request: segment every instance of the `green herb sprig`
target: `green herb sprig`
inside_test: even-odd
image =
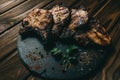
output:
[[[53,55],[61,55],[62,57],[60,61],[63,65],[64,63],[64,69],[66,72],[67,68],[68,70],[71,64],[71,60],[74,60],[78,58],[75,56],[71,56],[71,55],[73,51],[78,49],[79,48],[75,45],[71,45],[67,48],[66,48],[64,52],[60,49],[58,48],[54,48],[50,51],[52,54]]]

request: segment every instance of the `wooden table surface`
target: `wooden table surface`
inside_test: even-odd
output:
[[[82,5],[86,7],[88,10],[89,14],[97,19],[99,19],[102,25],[106,28],[110,35],[112,39],[113,44],[115,48],[115,50],[109,58],[109,59],[105,64],[105,65],[102,70],[101,70],[94,76],[89,79],[90,80],[120,80],[120,0],[0,0],[0,80],[44,80],[32,75],[24,66],[21,62],[19,57],[16,45],[18,35],[18,31],[21,25],[21,20],[34,8],[41,8],[48,9],[52,7],[54,5],[61,2],[67,6],[72,8],[73,7],[78,7]]]

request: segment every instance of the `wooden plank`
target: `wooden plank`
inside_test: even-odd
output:
[[[8,52],[10,52],[16,48],[17,41],[18,31],[21,25],[20,23],[19,25],[17,25],[8,31],[1,35],[0,36],[0,60],[1,60],[6,56],[10,53]]]
[[[88,11],[90,16],[91,15],[92,15],[98,11],[101,7],[102,6],[103,6],[110,2],[110,0],[81,0],[81,1],[77,3],[77,4],[72,7],[75,8],[79,8],[81,6],[85,7]]]
[[[4,28],[3,27],[1,31],[0,29],[0,34],[4,32],[13,26],[20,22],[26,15],[28,13],[34,8],[40,8],[48,4],[54,0],[43,0],[45,1],[41,0],[29,0],[27,1],[22,4],[21,4],[14,8],[8,11],[1,15],[0,16],[0,23]]]
[[[17,24],[19,25],[14,26],[14,28],[10,29],[10,30],[5,32],[4,34],[0,35],[0,49],[1,53],[0,56],[0,60],[5,57],[5,56],[9,54],[9,52],[15,49],[16,47],[16,42],[18,34],[19,27],[21,26],[21,23]],[[48,3],[52,0],[48,0],[45,2],[41,2],[39,6],[36,7],[41,7],[46,6],[44,5]],[[7,49],[6,50],[6,48],[7,48]]]
[[[41,2],[42,2],[42,0],[38,0],[32,1],[34,0],[29,0],[27,1],[22,4],[21,4],[7,12],[2,14],[1,16],[0,14],[1,19],[0,17],[0,21],[4,20],[4,19],[13,17],[21,14],[30,9]]]
[[[43,8],[46,9],[50,9],[54,6],[58,4],[61,4],[67,7],[71,7],[71,6],[76,4],[76,3],[80,1],[76,0],[69,0],[71,1],[66,0],[58,1],[60,0],[55,0],[54,2],[50,4]]]
[[[5,3],[0,5],[0,14],[1,14],[13,8],[22,3],[26,1],[27,0],[13,0],[9,1]]]
[[[117,70],[120,69],[120,53],[119,55],[120,51],[120,35],[118,35],[120,32],[120,18],[119,20],[114,26],[114,28],[110,34],[110,35],[112,39],[113,45],[115,48],[115,52],[113,53],[112,54],[106,64],[102,71],[101,71],[92,79],[95,80],[120,80],[115,76],[118,75]]]
[[[16,51],[14,52],[12,52],[14,53],[7,58],[7,59],[2,62],[0,62],[0,80],[22,80],[30,74],[28,70],[26,70],[26,69],[21,62],[19,56],[16,54],[19,52]]]
[[[109,5],[101,7],[100,11],[99,11],[93,16],[96,18],[100,20],[100,21],[103,25],[103,27],[104,25],[106,29],[110,32],[113,27],[113,26],[120,16],[120,7],[119,9],[120,5],[120,0],[117,0],[113,1],[113,0],[109,3],[107,4]]]
[[[12,0],[0,0],[0,5],[10,1]]]
[[[49,9],[45,6],[49,5],[50,4],[48,3],[52,4],[58,2],[62,2],[60,1],[56,1],[52,2],[54,1],[52,0],[48,2],[48,0],[44,1],[43,0],[43,3],[41,1],[41,4],[36,5],[35,7],[30,9],[24,13],[12,18],[13,19],[19,21],[17,20],[22,20],[32,9],[37,8],[42,8],[47,9],[45,8]],[[44,5],[46,3],[48,4],[43,7],[41,7],[39,6],[43,4],[44,2]],[[71,0],[71,3],[73,1],[74,2],[77,0]],[[52,3],[50,3],[51,1]],[[49,7],[50,7],[51,6],[49,6]]]
[[[12,0],[0,0],[0,5],[5,4],[9,4],[14,1]]]
[[[112,30],[110,34],[110,35],[112,39],[113,44],[115,47],[117,43],[120,38],[120,34],[119,36],[120,30],[120,17],[118,21],[115,25],[114,25]],[[116,48],[117,48],[117,47],[116,46]]]
[[[116,77],[114,76],[119,75],[117,72],[118,69],[120,69],[120,62],[119,64],[120,60],[120,53],[119,55],[120,51],[120,48],[116,50],[113,54],[113,56],[112,54],[109,60],[108,60],[105,66],[100,73],[101,74],[97,74],[97,76],[94,76],[96,77],[92,80],[120,80]],[[120,39],[116,45],[116,47],[119,47],[120,43]],[[98,77],[99,77],[99,78],[98,79]]]
[[[112,56],[108,61],[106,64],[106,66],[98,73],[91,79],[89,80],[119,80],[120,79],[119,75],[120,76],[119,72],[120,70],[119,71],[120,67],[120,53],[119,55],[120,51],[120,49],[118,52],[117,50],[114,54],[113,56],[112,54]],[[120,41],[119,40],[119,42],[120,42]],[[119,44],[120,46],[120,43]]]
[[[120,53],[119,55],[120,51],[119,49],[119,51],[114,54],[118,54],[114,57],[114,60],[112,64],[108,67],[106,69],[106,66],[103,70],[105,74],[103,79],[110,80],[117,80],[119,79],[115,79],[114,75],[115,77],[117,73],[117,69],[118,71],[120,68]],[[110,60],[109,63],[111,63]],[[118,75],[120,75],[119,73]],[[119,43],[119,45],[120,45],[120,44]]]
[[[120,53],[119,55],[120,51],[120,35],[118,35],[120,32],[120,18],[119,21],[114,25],[114,29],[112,31],[110,35],[112,39],[112,43],[113,42],[115,43],[113,44],[115,47],[115,52],[111,55],[103,69],[99,72],[91,79],[89,80],[119,80],[120,79],[119,75],[120,76],[119,72],[120,70],[119,71],[120,67]]]
[[[115,26],[113,27],[115,27],[112,31],[110,35],[112,39],[114,47],[115,47],[115,51],[111,57],[110,58],[103,70],[102,73],[102,75],[103,79],[101,80],[119,80],[117,79],[112,79],[116,77],[113,77],[117,75],[117,71],[119,67],[120,70],[120,53],[119,55],[120,51],[120,34],[119,36],[120,30],[120,18],[119,20]]]

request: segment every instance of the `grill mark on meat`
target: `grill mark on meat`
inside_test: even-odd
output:
[[[52,13],[54,22],[54,25],[52,29],[52,33],[54,36],[55,37],[59,37],[62,31],[65,26],[66,20],[67,22],[70,14],[70,13],[68,8],[61,5],[57,5],[53,7],[50,11]]]
[[[77,30],[76,33],[73,37],[79,44],[84,46],[89,45],[91,45],[91,43],[94,45],[106,46],[109,45],[111,40],[110,37],[107,32],[105,28],[100,25],[99,21],[92,19],[92,21],[89,21],[89,25],[90,23],[89,27],[91,27],[87,30],[83,31],[82,29],[78,31],[81,31],[81,33],[77,33]]]
[[[49,31],[48,33],[47,29],[50,29],[51,26],[50,26],[52,23],[52,14],[48,11],[50,10],[38,9],[33,9],[28,15],[25,19],[23,19],[22,25],[23,25],[20,29],[20,31],[19,31],[21,35],[24,35],[24,32],[31,31],[29,30],[38,31],[43,38],[43,39],[47,39],[47,38],[49,34],[48,35]]]
[[[102,46],[106,46],[110,44],[111,39],[107,32],[105,28],[103,27],[98,23],[100,21],[96,21],[96,20],[91,23],[91,28],[87,33],[87,34],[89,38],[90,39],[95,43]]]
[[[69,26],[69,28],[73,30],[74,29],[79,27],[79,28],[84,26],[80,26],[86,24],[88,20],[88,12],[82,9],[78,9],[78,10],[73,9],[71,13],[71,18],[72,20]]]
[[[83,27],[84,28],[88,21],[88,12],[81,8],[80,9],[76,10],[78,9],[72,9],[71,12],[71,21],[67,29],[64,31],[66,33],[62,33],[61,38],[69,38],[73,36],[77,31],[78,28],[82,28]],[[68,35],[68,33],[69,33],[69,34]]]
[[[69,9],[65,7],[60,5],[55,5],[51,10],[37,9],[32,10],[24,20],[23,19],[22,25],[23,25],[20,29],[19,33],[22,34],[24,34],[24,32],[28,32],[32,30],[37,31],[38,34],[39,32],[43,40],[47,40],[49,36],[50,37],[54,38],[58,37],[58,38],[69,42],[70,41],[79,43],[79,45],[84,46],[91,45],[91,42],[94,45],[106,46],[109,45],[111,40],[110,37],[107,32],[105,28],[101,26],[100,22],[97,20],[93,19],[89,19],[88,16],[88,12],[84,9],[83,8],[77,9],[72,9],[70,12]],[[66,21],[67,22],[70,23],[69,24],[67,28]],[[51,25],[53,22],[54,20],[54,24],[52,27]],[[71,17],[71,21],[69,22],[69,20]]]

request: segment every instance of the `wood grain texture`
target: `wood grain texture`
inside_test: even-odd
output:
[[[106,4],[108,5],[101,7],[101,8],[95,15],[94,13],[94,17],[100,20],[101,24],[103,24],[108,31],[111,37],[114,48],[115,46],[115,50],[114,52],[110,57],[108,61],[106,63],[105,67],[97,74],[96,75],[93,79],[94,80],[118,80],[120,79],[119,75],[120,77],[120,73],[118,70],[116,74],[116,72],[114,72],[119,69],[117,68],[120,67],[120,55],[119,57],[120,49],[120,34],[119,36],[120,30],[120,8],[118,8],[120,5],[120,1],[118,0],[112,1],[114,0],[110,1],[111,2]]]
[[[10,1],[11,0],[1,0],[0,3],[0,5]]]
[[[115,49],[114,53],[110,56],[108,62],[107,60],[106,64],[102,70],[97,74],[96,75],[92,80],[119,80],[120,78],[120,69],[119,71],[120,67],[120,35],[118,35],[120,32],[120,18],[119,21],[113,26],[115,27],[113,31],[112,29],[112,33],[111,31],[110,35],[112,39],[113,45],[115,48]]]
[[[120,34],[120,17],[116,24],[115,23],[112,27],[114,28],[113,29],[110,34],[110,35],[112,39],[113,44],[114,42],[113,46],[114,44],[115,48],[120,48],[120,47],[116,46],[117,42],[119,42],[120,37],[119,32]]]
[[[5,3],[1,5],[0,6],[0,14],[1,14],[17,6],[18,5],[19,5],[25,2],[27,0],[12,0],[10,1]]]
[[[88,11],[89,13],[89,15],[93,15],[94,13],[98,12],[98,11],[101,7],[101,6],[105,5],[105,4],[110,2],[110,0],[82,0],[79,2],[74,6],[72,7],[75,8],[79,8],[81,6],[85,7]]]
[[[107,63],[105,67],[103,68],[102,73],[102,80],[118,80],[118,78],[116,79],[112,79],[117,77],[115,76],[118,75],[120,76],[120,74],[119,74],[114,71],[118,70],[119,67],[120,69],[120,35],[118,35],[120,32],[120,19],[116,26],[114,26],[115,28],[113,32],[111,32],[111,36],[113,44],[115,48],[115,51],[110,58]]]
[[[61,4],[67,7],[71,7],[71,6],[76,4],[76,3],[80,1],[76,0],[70,0],[72,1],[64,0],[59,1],[61,0],[54,0],[54,2],[50,4],[49,4],[45,7],[43,8],[46,9],[50,9],[57,4]]]
[[[0,50],[2,53],[0,55],[0,61],[2,59],[9,54],[9,52],[15,49],[16,47],[16,42],[18,34],[18,31],[21,25],[21,23],[18,24],[8,31],[7,31],[4,33],[0,35]],[[43,3],[36,7],[42,7],[46,4],[52,0],[49,1],[49,0],[45,2],[40,2]],[[24,13],[23,17],[25,15]],[[7,51],[6,49],[7,47]],[[32,7],[32,9],[33,9],[33,8]],[[30,10],[29,9],[29,11],[30,11]],[[26,12],[26,14],[27,14],[27,13]]]
[[[0,13],[1,11],[0,18],[0,80],[41,80],[43,79],[34,76],[24,67],[19,58],[16,46],[17,42],[18,31],[21,25],[21,20],[34,8],[41,8],[48,9],[52,8],[53,5],[63,2],[64,5],[71,8],[74,7],[79,7],[82,5],[86,7],[87,8],[90,15],[93,16],[101,21],[101,23],[108,31],[109,32],[112,39],[113,46],[115,47],[115,51],[109,58],[102,70],[101,70],[93,77],[88,80],[120,80],[120,38],[120,1],[118,0],[79,0],[81,1],[75,0],[69,0],[71,1],[65,0],[61,0],[63,1],[57,0],[0,0]]]
[[[1,60],[5,57],[9,55],[11,51],[13,51],[16,47],[17,41],[18,31],[21,25],[22,24],[19,24],[17,25],[8,31],[1,35],[0,36],[0,52],[1,50],[0,56],[0,60]]]
[[[43,0],[45,1],[41,0],[30,0],[26,1],[23,3],[19,5],[4,13],[0,15],[0,24],[5,27],[1,30],[0,29],[0,34],[4,32],[18,23],[24,18],[27,14],[28,13],[34,8],[38,8],[42,7],[51,2],[53,1],[51,0]]]
[[[29,71],[27,70],[26,69],[21,62],[19,57],[17,53],[19,52],[16,51],[11,54],[13,55],[11,55],[6,59],[4,61],[0,63],[0,80],[22,80],[26,77],[27,77],[28,74],[29,76]]]
[[[110,32],[112,28],[112,27],[116,21],[117,21],[120,16],[120,7],[119,9],[120,5],[120,0],[118,0],[112,1],[114,0],[110,1],[111,2],[106,5],[108,6],[104,6],[100,9],[102,10],[98,12],[100,13],[97,13],[93,16],[96,18],[100,20],[100,21],[103,25],[103,27],[104,25],[106,29]]]

